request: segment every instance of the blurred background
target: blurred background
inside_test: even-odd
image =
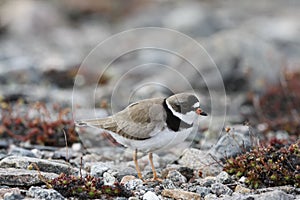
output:
[[[100,89],[97,95],[96,108],[108,108],[99,112],[99,116],[109,115],[110,99],[114,86],[120,78],[137,59],[141,63],[157,63],[170,66],[182,73],[199,95],[206,111],[211,112],[210,92],[215,92],[216,97],[220,96],[218,104],[220,109],[219,113],[223,113],[225,107],[227,112],[226,123],[232,124],[250,122],[258,131],[275,130],[282,130],[298,137],[300,132],[299,118],[300,102],[300,12],[300,0],[264,0],[257,2],[246,0],[241,1],[195,0],[182,1],[176,0],[154,0],[150,1],[128,0],[100,0],[0,0],[0,93],[2,101],[8,103],[14,102],[21,98],[25,102],[33,102],[40,101],[49,104],[56,103],[71,107],[74,81],[79,68],[88,54],[101,42],[117,33],[139,27],[163,27],[173,29],[189,36],[201,44],[214,61],[222,77],[221,82],[211,70],[212,64],[206,62],[199,54],[199,64],[202,74],[212,86],[208,92],[205,81],[199,80],[193,71],[188,70],[182,62],[174,62],[169,56],[156,52],[139,52],[118,58],[111,68],[100,77],[92,71],[80,70],[81,77],[76,98],[80,104],[90,101],[86,90],[97,81]],[[147,80],[151,80],[173,86],[173,90],[153,87],[144,87],[132,100],[164,95],[189,90],[169,76],[169,70],[160,70],[155,66],[144,71],[138,71],[127,78],[123,85],[128,90],[118,93],[116,100],[117,111],[128,104],[128,92],[138,83]],[[96,67],[103,68],[102,64],[114,56],[107,51],[100,55]],[[174,42],[156,35],[153,39],[162,43]],[[150,36],[146,36],[127,41],[129,46]],[[223,84],[226,91],[226,96],[222,94]],[[216,126],[224,126],[215,119]]]

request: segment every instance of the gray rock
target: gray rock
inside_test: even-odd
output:
[[[38,166],[40,171],[47,172],[51,172],[59,174],[62,173],[71,174],[69,173],[74,173],[76,170],[69,165],[68,163],[64,162],[57,161],[51,160],[47,160],[36,158],[29,157],[15,156],[10,156],[5,158],[0,161],[0,168],[9,168],[26,169],[33,163],[34,163]]]
[[[4,195],[4,200],[21,200],[25,198],[21,195],[22,194],[12,192],[9,192]]]
[[[172,182],[177,183],[186,183],[187,181],[186,177],[181,174],[181,173],[176,170],[170,170],[168,173],[167,177],[166,178],[171,180]]]
[[[267,192],[259,195],[252,195],[254,196],[256,200],[272,200],[270,199],[275,200],[293,200],[294,198],[294,196],[286,193],[282,191],[278,190],[274,190],[276,191]]]
[[[8,194],[12,195],[10,194],[20,194],[20,189],[18,188],[10,188],[6,186],[1,186],[0,189],[0,199],[4,198],[4,195]]]
[[[15,200],[24,199],[24,198],[20,193],[20,189],[18,188],[5,188],[1,187],[0,192],[0,199],[9,200]]]
[[[202,175],[203,177],[210,176],[215,176],[219,174],[222,171],[223,167],[217,163],[215,159],[208,152],[197,149],[191,148],[186,150],[180,160],[177,161],[183,166],[188,167],[194,169],[201,169]]]
[[[209,177],[205,177],[204,179],[197,179],[197,180],[199,184],[200,185],[206,187],[211,187],[212,184],[216,183],[216,177],[211,176],[207,176]]]
[[[207,195],[211,192],[211,189],[206,187],[196,186],[196,193],[200,194],[202,196],[200,197],[205,197]]]
[[[36,158],[36,156],[32,151],[22,148],[12,145],[9,150],[8,153],[9,154],[16,156],[23,156]]]
[[[218,182],[225,184],[230,182],[231,181],[231,177],[227,172],[223,171],[221,173],[217,175],[216,180]]]
[[[172,180],[168,179],[164,179],[162,183],[162,184],[165,190],[166,189],[175,189],[176,187],[174,183],[173,184]]]
[[[235,190],[235,193],[245,194],[249,194],[251,191],[252,190],[241,185],[238,185],[236,186],[234,192]]]
[[[134,180],[130,180],[125,183],[124,186],[127,190],[133,190],[137,188],[138,186],[142,186],[143,185],[143,181],[140,179],[132,179]]]
[[[248,126],[238,125],[234,126],[232,126],[230,131],[229,132],[223,131],[222,136],[212,148],[210,149],[209,154],[218,160],[223,159],[229,157],[233,157],[244,152],[252,146],[252,136]]]
[[[169,197],[175,199],[182,199],[186,200],[190,199],[199,200],[201,199],[201,196],[199,194],[191,192],[186,191],[179,189],[171,189],[173,190],[168,189],[164,189],[162,192],[162,196],[167,197]]]
[[[229,187],[220,183],[214,183],[216,184],[212,184],[211,188],[211,192],[217,195],[217,196],[224,195],[231,195],[233,192]]]
[[[0,168],[0,185],[20,186],[30,186],[34,185],[41,184],[44,182],[39,178],[39,174],[38,171],[34,170],[17,169],[13,168],[9,168],[3,169],[5,168]],[[58,177],[58,175],[53,173],[41,172],[42,176],[47,180],[48,179],[53,179],[57,177]]]
[[[160,200],[160,198],[153,192],[150,191],[146,192],[143,196],[143,200]]]
[[[120,167],[120,169],[118,169],[118,173],[116,175],[117,179],[120,180],[125,176],[129,175],[136,176],[137,176],[137,173],[135,168],[131,167],[128,167],[124,166],[126,167]]]
[[[108,171],[110,168],[108,164],[100,162],[99,162],[95,163],[95,164],[91,166],[91,168],[90,172],[92,176],[98,177],[102,177],[104,172]]]
[[[104,185],[112,185],[116,182],[116,178],[114,176],[107,172],[104,172],[103,177]]]
[[[205,196],[204,199],[205,200],[214,200],[218,199],[217,195],[215,194],[209,194]]]
[[[52,199],[61,200],[65,200],[65,198],[59,193],[55,190],[51,189],[44,189],[40,187],[31,186],[29,190],[28,195],[35,198],[35,199],[48,200],[54,200]]]

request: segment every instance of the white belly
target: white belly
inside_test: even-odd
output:
[[[110,132],[110,133],[115,140],[119,143],[125,146],[133,149],[137,149],[144,152],[153,152],[158,150],[167,149],[172,147],[183,142],[189,135],[192,131],[193,127],[187,129],[181,130],[177,132],[170,131],[169,129],[166,129],[161,132],[158,133],[152,137],[148,139],[144,140],[134,140],[125,138],[119,135],[112,132]]]

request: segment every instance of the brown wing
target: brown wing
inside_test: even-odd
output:
[[[141,101],[130,105],[122,111],[110,117],[102,119],[85,120],[81,123],[86,123],[86,125],[93,126],[107,130],[116,133],[125,137],[129,139],[134,139],[141,140],[149,138],[154,135],[165,127],[166,115],[162,105],[164,99],[160,98],[154,99]]]

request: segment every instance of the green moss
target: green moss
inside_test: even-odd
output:
[[[104,181],[100,178],[93,177],[89,175],[83,178],[65,174],[61,174],[60,176],[54,179],[49,181],[49,185],[54,189],[61,193],[65,197],[76,197],[80,199],[106,198],[119,196],[122,197],[131,197],[131,192],[125,189],[123,186],[116,182],[113,186],[103,185]]]
[[[235,158],[228,158],[224,167],[224,171],[230,174],[234,174],[238,177],[245,176],[246,178],[246,184],[253,188],[257,188],[267,186],[293,185],[296,187],[300,187],[300,159],[299,146],[300,140],[296,143],[286,147],[276,148],[273,146],[269,146],[265,148],[259,147],[255,148],[251,151],[239,156]]]

